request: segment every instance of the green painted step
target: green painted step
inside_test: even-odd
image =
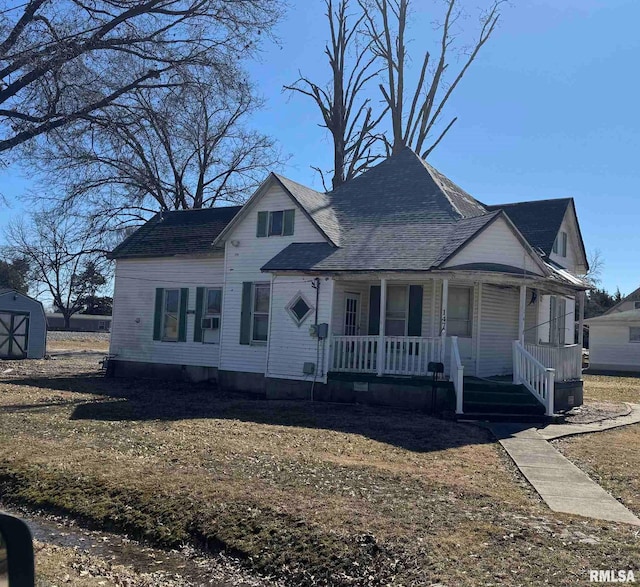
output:
[[[481,413],[516,414],[545,415],[545,407],[541,404],[534,405],[526,404],[522,405],[514,404],[501,404],[470,401],[465,400],[463,404],[463,409],[464,413]]]

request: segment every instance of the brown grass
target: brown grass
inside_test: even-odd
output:
[[[557,441],[555,445],[569,458],[636,514],[640,517],[640,424],[594,434],[590,434],[568,438]]]
[[[640,403],[640,377],[622,377],[598,375],[584,375],[584,397],[585,401],[602,401],[623,402]]]
[[[49,341],[47,344],[47,353],[50,353],[58,351],[77,351],[92,350],[107,353],[109,349],[109,342],[107,341],[68,340],[58,340],[56,341]]]
[[[588,568],[627,568],[640,558],[640,545],[632,529],[551,514],[524,482],[495,442],[481,428],[433,419],[421,414],[344,405],[254,401],[213,391],[210,387],[124,380],[106,380],[87,370],[79,375],[77,362],[58,360],[55,374],[38,375],[38,365],[50,370],[50,362],[35,363],[0,383],[0,488],[8,499],[63,511],[90,522],[125,531],[169,546],[189,541],[234,552],[255,569],[288,577],[296,584],[376,585],[391,582],[408,585],[442,582],[453,585],[576,585],[588,581]],[[579,544],[585,536],[595,537],[596,544]]]

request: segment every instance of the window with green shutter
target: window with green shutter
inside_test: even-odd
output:
[[[264,211],[258,212],[256,237],[287,236],[291,236],[294,234],[295,214],[295,209],[286,209],[288,210],[270,211],[271,212]]]
[[[157,288],[156,293],[154,319],[153,339],[170,342],[186,342],[186,321],[188,297],[188,288]]]

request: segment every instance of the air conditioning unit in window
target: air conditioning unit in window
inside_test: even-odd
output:
[[[215,329],[219,329],[219,321],[220,321],[219,317],[210,317],[208,318],[203,318],[201,322],[202,328],[203,329],[208,330]]]

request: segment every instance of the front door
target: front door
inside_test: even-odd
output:
[[[355,336],[359,334],[360,326],[360,321],[359,317],[360,309],[360,293],[346,293],[345,298],[345,312],[344,335],[347,336]]]
[[[28,314],[8,312],[0,312],[0,358],[6,358],[15,359],[27,357],[28,332],[29,318]]]

